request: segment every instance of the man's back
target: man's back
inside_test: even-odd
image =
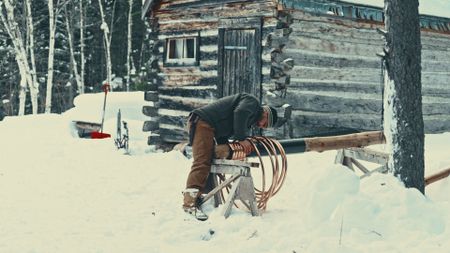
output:
[[[215,134],[216,138],[228,138],[234,135],[236,139],[241,140],[245,138],[248,130],[260,117],[262,113],[262,108],[257,98],[249,94],[243,93],[222,98],[212,103],[192,111],[211,125],[215,130]]]

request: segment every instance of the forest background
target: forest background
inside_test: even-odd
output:
[[[99,92],[104,83],[110,83],[113,91],[126,91],[145,90],[145,65],[150,57],[145,21],[141,19],[142,0],[52,0],[2,0],[0,4],[0,120],[6,116],[45,112],[62,113],[73,106],[73,99],[77,94]]]

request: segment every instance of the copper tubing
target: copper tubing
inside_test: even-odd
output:
[[[259,160],[261,171],[261,189],[255,188],[256,199],[258,208],[261,210],[266,210],[268,202],[281,188],[285,180],[287,172],[287,159],[285,151],[279,142],[275,139],[259,136],[257,137],[250,137],[246,139],[251,142],[254,150]],[[228,143],[233,154],[231,159],[236,160],[243,160],[246,158],[246,154],[244,153],[243,148],[238,142]],[[270,164],[265,164],[262,158],[261,151],[265,151],[264,153],[268,154],[270,160]],[[268,173],[266,173],[266,167],[271,165],[272,171],[270,184],[268,183],[270,179]],[[219,182],[223,182],[225,179],[224,175],[219,175]],[[231,186],[224,188],[228,194],[231,188]],[[224,202],[225,200],[224,193],[222,190],[221,195]]]

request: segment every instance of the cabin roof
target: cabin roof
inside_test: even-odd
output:
[[[144,19],[145,19],[145,18],[147,14],[151,9],[156,1],[157,0],[145,0],[145,2],[142,9],[141,18]]]
[[[383,8],[369,5],[337,0],[328,1],[318,0],[277,0],[285,9],[296,9],[318,14],[332,15],[344,17],[361,20],[365,20],[379,22],[384,22],[384,15]],[[424,28],[444,32],[450,32],[450,18],[440,17],[429,15],[420,15],[421,28]],[[143,6],[141,19],[144,19],[156,4],[160,2],[159,0],[146,0]]]

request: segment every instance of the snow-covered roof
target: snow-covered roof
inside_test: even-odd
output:
[[[440,17],[450,18],[450,1],[446,0],[419,0],[420,5],[419,6],[419,10],[420,14],[424,15],[428,15]],[[374,7],[383,8],[384,4],[384,0],[355,0],[335,1],[331,0],[327,3],[350,3],[363,6],[370,7]],[[144,2],[142,13],[142,18],[144,18],[153,5],[160,1],[156,0],[142,0],[146,2]],[[301,3],[315,2],[310,0],[280,0],[280,2],[287,2],[303,4]],[[316,1],[319,2],[324,3],[324,1]]]

